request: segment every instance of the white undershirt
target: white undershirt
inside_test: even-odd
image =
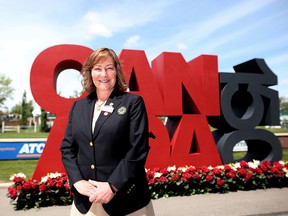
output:
[[[101,112],[103,107],[106,103],[107,100],[102,103],[104,104],[102,104],[100,109],[98,111],[96,107],[97,107],[95,103],[93,115],[92,126],[92,135],[94,132],[94,130],[96,122]]]

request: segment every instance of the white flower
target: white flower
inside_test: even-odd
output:
[[[259,160],[253,160],[253,162],[248,162],[249,167],[253,168],[254,169],[255,169],[259,166],[260,162]]]
[[[213,167],[211,165],[207,167],[209,171],[210,170],[213,170]]]
[[[288,169],[287,168],[283,168],[283,171],[286,173],[285,176],[286,177],[288,178]]]
[[[10,175],[12,176],[8,179],[12,181],[13,181],[14,177],[18,177],[26,179],[26,175],[23,173],[21,172],[16,174]]]
[[[175,165],[173,166],[169,166],[167,169],[168,172],[175,171],[176,171],[176,166]]]
[[[158,178],[162,176],[162,173],[158,172],[157,172],[155,173],[154,174],[154,178]]]
[[[41,178],[41,183],[46,183],[49,177],[47,176],[45,176]]]
[[[63,174],[57,172],[55,173],[49,173],[45,176],[41,178],[41,182],[43,183],[47,182],[48,178],[53,178],[51,179],[55,178],[63,176],[61,175]]]
[[[224,169],[224,165],[219,165],[217,166],[216,167],[216,168],[224,170],[222,169]]]
[[[240,163],[238,162],[234,164],[234,168],[236,169],[241,167]]]
[[[50,173],[49,176],[51,178],[57,178],[62,176],[61,173],[55,172],[57,173]]]

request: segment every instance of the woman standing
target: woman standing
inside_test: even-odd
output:
[[[149,150],[148,139],[148,123],[146,109],[142,97],[125,92],[127,86],[124,77],[119,59],[113,50],[106,48],[101,48],[96,50],[88,57],[83,66],[81,71],[84,89],[90,94],[85,98],[77,101],[73,104],[69,114],[69,120],[64,138],[60,149],[62,153],[62,160],[68,175],[70,184],[74,195],[74,200],[71,211],[71,215],[135,215],[154,215],[154,213],[144,167]]]

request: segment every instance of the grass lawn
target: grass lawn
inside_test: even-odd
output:
[[[38,160],[8,160],[6,161],[0,161],[0,183],[7,182],[9,182],[9,179],[11,175],[21,172],[25,174],[28,180],[33,174],[35,169],[38,162]]]
[[[49,134],[50,133],[45,133],[35,132],[37,133],[25,131],[22,130],[20,133],[10,132],[0,133],[0,139],[18,138],[47,138]]]

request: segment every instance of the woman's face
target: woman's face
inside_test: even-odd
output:
[[[92,73],[92,78],[93,82],[96,87],[97,92],[102,91],[108,91],[112,92],[112,91],[114,88],[116,81],[116,69],[114,66],[112,58],[109,56],[100,62],[95,64],[92,68],[91,75]]]

